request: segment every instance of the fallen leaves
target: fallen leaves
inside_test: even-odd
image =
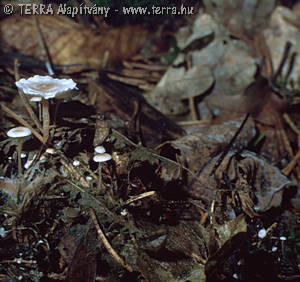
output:
[[[41,32],[53,63],[60,65],[82,65],[82,68],[87,67],[99,68],[132,57],[140,49],[146,38],[147,34],[146,30],[138,26],[133,27],[129,26],[118,28],[106,29],[108,28],[95,29],[84,27],[67,17],[58,15],[51,15],[47,16],[37,16]],[[10,16],[1,21],[0,28],[3,43],[6,48],[12,48],[19,51],[20,53],[28,55],[44,60],[44,54],[39,45],[38,38],[34,16]]]

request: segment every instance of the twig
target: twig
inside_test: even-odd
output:
[[[33,264],[35,264],[38,262],[34,260],[25,260],[20,258],[16,258],[12,260],[4,260],[0,261],[0,264],[22,264],[29,265],[29,266]]]
[[[189,97],[188,102],[189,100],[189,108],[191,112],[192,118],[193,121],[197,121],[198,119],[195,107],[194,98],[195,97]]]
[[[276,118],[278,125],[278,130],[283,142],[284,147],[287,152],[290,159],[292,159],[294,154],[290,143],[283,126],[282,122],[278,116]]]
[[[272,80],[272,82],[276,84],[276,81],[278,77],[282,72],[282,70],[288,58],[288,56],[292,45],[289,41],[287,42],[286,43],[282,59],[281,60],[280,64]]]
[[[40,47],[44,56],[46,63],[45,63],[47,70],[50,75],[54,75],[54,72],[52,66],[51,58],[47,47],[41,31],[37,17],[38,16],[34,16],[34,18],[37,30],[37,35]]]
[[[281,171],[284,175],[288,176],[292,171],[297,164],[297,163],[300,158],[300,149],[297,153],[285,168],[284,167]]]
[[[134,198],[130,199],[126,201],[125,205],[129,205],[129,204],[138,200],[140,200],[147,197],[155,195],[157,193],[154,191],[150,191],[143,193]]]
[[[4,111],[11,116],[21,124],[26,127],[30,129],[35,136],[43,143],[43,137],[34,129],[33,128],[27,121],[20,117],[7,107],[3,104],[1,104],[1,106],[3,110]]]
[[[284,78],[284,84],[287,84],[288,80],[288,78],[290,75],[294,67],[296,61],[297,53],[295,52],[293,52],[290,59],[288,69]]]
[[[177,125],[182,126],[197,125],[204,124],[208,124],[211,122],[208,120],[189,120],[185,121],[182,121],[176,122]]]
[[[192,257],[194,258],[199,262],[204,265],[206,264],[207,260],[204,259],[199,256],[195,253],[192,253],[191,256]]]
[[[291,119],[289,115],[286,113],[284,113],[283,116],[285,120],[289,125],[294,132],[298,135],[300,135],[300,131]]]
[[[91,208],[89,208],[90,214],[93,222],[97,231],[98,236],[102,241],[104,245],[107,250],[116,261],[130,272],[133,272],[133,268],[124,261],[117,253],[112,247],[109,242],[106,238],[102,230],[101,229],[99,224],[95,213],[93,209]]]
[[[211,171],[210,175],[213,175],[216,171],[217,169],[221,164],[224,158],[227,154],[235,141],[242,130],[247,121],[249,117],[249,113],[247,113],[247,114],[239,128],[236,132],[232,139],[231,139],[229,143],[223,151],[221,155],[216,162],[212,170]]]

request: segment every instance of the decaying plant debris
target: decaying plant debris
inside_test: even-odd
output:
[[[277,13],[283,13],[274,1],[264,1],[265,13],[259,13],[252,7],[251,14],[256,23],[245,22],[236,9],[243,6],[243,1],[236,0],[236,7],[221,1],[217,8],[208,0],[193,21],[192,28],[181,27],[177,34],[180,50],[169,68],[154,56],[147,58],[140,55],[129,61],[123,61],[122,69],[113,68],[115,62],[131,58],[145,40],[146,28],[115,28],[102,34],[63,17],[69,28],[58,31],[61,22],[51,17],[38,17],[38,22],[31,17],[4,17],[0,22],[0,29],[5,40],[5,49],[0,61],[1,83],[0,144],[0,278],[4,281],[237,281],[299,281],[299,152],[298,105],[299,89],[293,84],[288,83],[288,68],[292,68],[294,52],[288,42],[280,54],[282,59],[270,69],[272,59],[266,43],[275,39],[270,25],[266,42],[259,31],[271,16],[273,25]],[[49,137],[45,138],[41,124],[43,120],[39,103],[29,102],[15,87],[16,78],[27,78],[36,75],[47,75],[43,61],[51,62],[57,77],[75,79],[79,94],[68,100],[52,100],[49,109],[50,118]],[[7,130],[21,124],[32,128],[33,134],[22,139],[22,169],[18,168],[17,141],[7,136]],[[103,146],[103,151],[112,157],[100,165],[93,160],[96,146]],[[25,31],[32,36],[23,52],[17,35],[24,25]],[[91,57],[80,51],[84,46],[92,52],[99,41],[107,41],[102,53],[94,53]],[[45,44],[37,45],[38,39],[29,32],[38,25]],[[143,35],[129,47],[127,39],[138,31]],[[72,50],[64,34],[78,37]],[[255,67],[255,53],[261,55],[260,67]],[[118,43],[126,45],[121,53],[116,52],[115,47]],[[48,58],[43,57],[46,46],[52,44]],[[76,66],[63,66],[72,63],[78,52]],[[257,40],[261,40],[263,48],[258,51]],[[218,49],[218,59],[209,60]],[[68,43],[60,51],[63,37]],[[223,10],[230,11],[230,22]],[[14,23],[11,31],[7,23]],[[86,46],[82,38],[88,38]],[[112,57],[106,57],[110,49]],[[57,31],[52,33],[49,25]],[[123,34],[119,42],[117,35]]]

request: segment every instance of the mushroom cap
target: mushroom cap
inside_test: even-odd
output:
[[[95,150],[96,153],[102,154],[106,152],[105,148],[102,146],[96,146],[94,150]]]
[[[72,165],[76,167],[80,165],[80,161],[76,160],[74,160],[72,164],[74,164]]]
[[[110,154],[106,153],[102,153],[104,154],[96,154],[93,158],[93,159],[95,162],[99,162],[99,163],[107,161],[111,159],[112,158]]]
[[[29,128],[20,126],[21,127],[16,127],[9,130],[7,133],[8,136],[14,138],[18,138],[28,136],[32,134],[31,130]]]
[[[45,99],[57,98],[61,98],[69,91],[73,89],[77,89],[76,84],[72,79],[61,79],[53,78],[50,76],[44,76],[36,75],[27,79],[23,78],[16,82],[16,86],[22,90],[26,94],[36,96],[40,96]]]

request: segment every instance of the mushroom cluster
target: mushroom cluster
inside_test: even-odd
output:
[[[101,173],[102,169],[101,163],[104,162],[111,160],[112,156],[106,152],[105,148],[102,146],[99,146],[95,147],[95,153],[98,153],[93,156],[93,161],[98,163],[99,164],[98,169],[99,178],[98,185],[99,190],[101,189],[102,183],[102,177]]]

